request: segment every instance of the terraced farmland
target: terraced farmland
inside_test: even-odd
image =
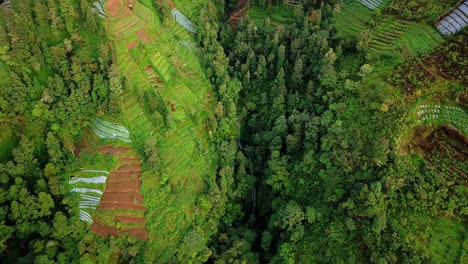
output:
[[[154,257],[165,259],[167,253],[174,249],[186,232],[191,223],[196,220],[193,214],[197,196],[204,190],[204,177],[215,173],[213,163],[216,159],[210,147],[205,121],[214,107],[207,98],[212,98],[209,80],[207,80],[197,55],[182,44],[178,40],[193,41],[193,35],[174,20],[168,21],[161,25],[161,21],[149,22],[133,12],[127,15],[119,15],[109,20],[109,29],[116,53],[115,61],[126,80],[126,85],[122,96],[123,122],[132,136],[132,144],[141,149],[149,138],[156,139],[161,166],[160,171],[142,171],[141,176],[142,181],[141,192],[144,197],[143,204],[146,209],[146,227],[148,231],[148,261],[152,262]],[[150,115],[145,109],[145,98],[150,93],[161,97],[167,109],[167,122],[157,118],[158,114]],[[116,220],[104,215],[102,217],[108,224]],[[138,34],[143,28],[146,32],[144,41]],[[110,230],[109,233],[115,234],[115,230]]]
[[[362,30],[366,28],[367,24],[372,17],[372,11],[368,8],[357,1],[350,1],[343,3],[340,13],[335,16],[337,31],[342,35],[358,35]]]
[[[442,42],[442,37],[438,34],[436,30],[429,26],[421,23],[417,23],[396,19],[392,17],[387,17],[374,28],[371,32],[371,38],[369,47],[372,51],[381,52],[391,52],[403,49],[415,55],[419,52],[429,52]]]
[[[95,232],[103,236],[110,235],[118,236],[122,233],[126,233],[144,241],[147,237],[147,232],[145,228],[146,221],[144,215],[146,209],[143,205],[143,196],[139,191],[141,184],[141,160],[133,149],[123,147],[103,146],[99,151],[104,154],[109,154],[118,157],[118,168],[110,171],[107,178],[106,187],[101,199],[95,215],[95,220],[91,228]]]

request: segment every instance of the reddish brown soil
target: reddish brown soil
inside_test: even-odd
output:
[[[248,10],[248,1],[246,0],[239,0],[237,8],[229,15],[228,23],[229,23],[232,29],[236,29],[239,21],[247,14]]]
[[[135,229],[129,229],[125,231],[125,232],[129,234],[130,236],[135,237],[141,240],[146,240],[147,238],[147,233],[146,229],[142,228],[137,228]]]
[[[139,164],[123,164],[125,165],[121,165],[118,170],[120,172],[140,172],[141,170],[141,165]]]
[[[136,228],[132,229],[124,230],[121,231],[115,228],[111,227],[104,226],[98,223],[93,223],[91,230],[98,234],[102,236],[107,236],[109,235],[118,236],[123,233],[127,233],[130,236],[135,237],[141,240],[146,240],[147,238],[147,233],[146,229],[142,228]]]
[[[105,154],[118,155],[123,153],[129,150],[129,148],[121,147],[113,147],[109,145],[107,145],[102,147],[98,150],[102,153]]]
[[[139,182],[140,180],[140,174],[136,174],[126,173],[125,174],[119,173],[119,175],[114,177],[109,177],[107,181],[108,185],[110,183],[117,183],[130,181],[134,180]]]
[[[132,192],[139,189],[141,185],[139,180],[131,180],[131,181],[115,183],[108,183],[106,188],[106,192]]]
[[[106,184],[106,188],[99,206],[98,210],[114,210],[119,209],[145,211],[146,209],[143,205],[143,197],[139,190],[141,186],[141,160],[135,157],[131,154],[127,153],[130,149],[122,147],[105,146],[100,148],[100,152],[117,156],[119,159],[119,164],[121,164],[117,170],[112,170],[109,175]],[[96,222],[91,229],[102,236],[112,235],[117,236],[123,233],[127,233],[131,236],[144,240],[147,236],[147,231],[143,228],[136,228],[125,231],[112,227],[107,227]],[[125,223],[145,223],[145,218],[127,217],[116,217],[116,220]]]
[[[175,7],[176,9],[175,2],[174,4],[173,0],[168,0],[168,2],[170,10],[174,9]]]
[[[138,43],[137,41],[133,41],[133,42],[128,43],[126,46],[128,50],[135,48],[138,44]]]
[[[94,222],[92,225],[91,230],[98,234],[102,236],[106,236],[110,235],[117,236],[121,233],[120,232],[118,229],[114,228],[106,227],[98,223]]]
[[[145,218],[132,217],[124,216],[116,216],[115,219],[122,223],[145,223]]]
[[[120,209],[137,210],[142,211],[146,211],[146,209],[145,207],[141,205],[137,205],[122,203],[102,203],[102,201],[99,208],[103,210]]]
[[[101,203],[109,203],[120,202],[127,203],[142,204],[143,198],[142,194],[132,192],[116,193],[111,193],[107,192],[102,196]]]
[[[144,28],[136,32],[136,36],[144,43],[149,43],[151,42],[151,38],[150,37]]]
[[[141,162],[142,161],[138,158],[120,158],[120,164],[140,164]]]
[[[110,16],[114,17],[114,16],[118,15],[118,11],[120,10],[121,6],[121,1],[119,0],[108,0],[106,4],[107,12],[108,12]]]

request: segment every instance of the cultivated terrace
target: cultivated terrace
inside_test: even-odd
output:
[[[468,263],[468,10],[468,0],[39,0],[0,0],[0,263],[307,263]]]

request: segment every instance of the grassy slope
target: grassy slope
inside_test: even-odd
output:
[[[156,23],[148,23],[134,14],[123,17],[109,20],[109,33],[114,39],[114,45],[116,52],[116,61],[127,81],[124,91],[123,102],[124,115],[122,120],[129,129],[136,144],[141,147],[146,138],[155,137],[158,142],[158,148],[162,164],[163,175],[145,172],[142,177],[144,202],[147,209],[148,251],[145,258],[150,262],[172,255],[177,244],[196,217],[194,213],[197,196],[204,188],[204,178],[208,175],[213,175],[216,158],[211,150],[207,131],[204,124],[214,106],[206,99],[213,96],[199,60],[197,56],[179,43],[177,39],[189,39],[193,37],[172,20],[163,25],[156,16],[150,19],[143,16],[146,21],[154,20]],[[158,124],[151,122],[151,118],[144,113],[141,99],[145,90],[154,90],[161,95],[168,106],[170,129],[165,129],[162,123]],[[148,32],[152,40],[151,44],[140,44],[131,52],[127,51],[126,44],[138,40],[134,33],[143,28]],[[153,86],[148,77],[158,75],[162,81]],[[148,73],[144,71],[150,63],[155,71]],[[164,183],[160,178],[166,173],[169,183]],[[187,13],[189,17],[194,14]]]

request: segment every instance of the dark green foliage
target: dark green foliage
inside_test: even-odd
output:
[[[110,86],[111,93],[117,93],[119,81],[113,71],[108,72],[110,62],[109,49],[105,43],[104,31],[98,24],[88,2],[42,0],[40,1],[11,1],[12,11],[11,17],[2,17],[0,21],[7,21],[9,25],[7,29],[9,38],[1,38],[0,57],[0,101],[2,130],[15,129],[17,136],[7,140],[18,140],[18,145],[6,156],[10,159],[0,164],[0,238],[0,258],[6,263],[28,263],[77,262],[80,257],[93,259],[102,253],[105,247],[95,252],[84,246],[86,242],[83,238],[88,229],[76,218],[77,214],[68,207],[68,200],[64,198],[63,177],[65,168],[74,159],[70,142],[75,141],[83,128],[89,125],[92,118],[100,108],[106,109]],[[6,31],[1,22],[2,32]],[[101,37],[89,37],[93,35]],[[114,254],[115,250],[109,250]]]
[[[400,118],[404,109],[394,104],[390,111],[385,91],[379,86],[367,80],[373,69],[362,50],[357,53],[354,40],[335,38],[331,15],[334,2],[325,1],[319,6],[309,2],[305,9],[295,9],[296,21],[285,30],[280,26],[272,27],[267,20],[264,27],[259,27],[246,16],[235,33],[214,21],[200,33],[213,83],[223,104],[224,113],[231,113],[230,99],[235,103],[242,125],[242,136],[239,140],[239,148],[248,159],[252,179],[244,188],[251,190],[245,197],[231,195],[226,207],[235,212],[240,208],[237,220],[230,214],[228,225],[224,222],[219,227],[223,236],[212,243],[215,262],[244,261],[254,248],[259,261],[275,263],[303,263],[422,262],[430,259],[419,247],[391,237],[404,236],[391,222],[391,214],[403,206],[422,212],[433,206],[436,215],[444,212],[449,201],[433,193],[433,197],[423,200],[415,195],[442,189],[450,183],[436,180],[437,176],[414,160],[401,162],[395,150],[399,131],[405,125]],[[238,79],[242,85],[239,96],[226,94],[227,86],[223,80]],[[236,247],[239,237],[246,236],[253,231],[258,235],[255,239],[243,241],[243,247]],[[230,187],[226,190],[235,190],[236,178],[234,182],[221,178],[221,186],[226,182]],[[407,175],[402,185],[390,185],[403,175]],[[217,44],[214,32],[218,32],[225,56]],[[222,127],[230,122],[221,119]],[[214,14],[202,9],[202,14]],[[243,249],[245,254],[236,254]]]

